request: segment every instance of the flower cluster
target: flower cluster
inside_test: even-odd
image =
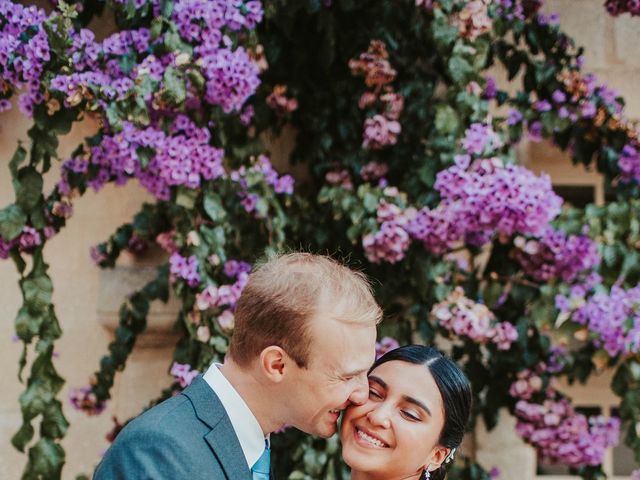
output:
[[[490,155],[503,146],[503,142],[490,125],[479,123],[474,123],[466,130],[464,139],[462,141],[462,146],[469,155]]]
[[[98,401],[93,391],[91,386],[87,386],[80,388],[71,390],[69,394],[69,400],[72,406],[78,410],[82,411],[91,416],[98,415],[103,412],[106,407],[106,402],[102,401]]]
[[[251,187],[257,183],[257,180],[261,180],[271,187],[276,194],[281,194],[292,195],[294,188],[294,179],[290,174],[279,175],[266,155],[260,155],[251,161],[254,163],[248,168],[243,165],[238,169],[230,172],[229,176],[232,181],[237,182],[241,189],[239,193],[244,210],[248,213],[252,213],[257,217],[262,217],[267,214],[260,206],[261,196],[257,193],[250,191]]]
[[[511,110],[507,119],[507,124],[513,127],[526,126],[531,140],[538,141],[544,136],[550,136],[553,132],[543,130],[544,119],[555,118],[571,124],[579,123],[593,140],[599,140],[602,135],[616,135],[620,133],[628,137],[628,142],[615,152],[618,158],[618,165],[621,180],[625,182],[640,181],[640,160],[638,156],[637,129],[635,125],[623,117],[623,104],[619,98],[618,92],[599,82],[596,76],[591,74],[582,74],[579,70],[582,57],[577,57],[575,66],[558,74],[555,87],[550,88],[548,96],[531,102],[524,115],[518,111]]]
[[[266,99],[266,103],[278,116],[283,116],[294,111],[298,108],[298,101],[294,98],[287,97],[287,85],[276,85]]]
[[[535,17],[543,4],[543,0],[499,0],[495,3],[499,5],[497,13],[509,21],[514,20],[523,20]]]
[[[406,229],[411,213],[409,210],[404,212],[399,207],[383,200],[378,204],[377,215],[377,220],[380,225],[378,232],[368,234],[363,237],[362,242],[365,254],[370,262],[375,263],[385,262],[394,263],[401,261],[410,245],[411,241],[410,237]]]
[[[628,13],[632,16],[640,16],[640,3],[636,0],[606,0],[605,6],[607,10],[611,15],[616,16],[623,14]]]
[[[11,249],[15,246],[15,242],[11,241],[5,241],[0,235],[0,259],[7,259],[9,256]]]
[[[621,173],[621,179],[626,182],[633,180],[640,183],[640,147],[636,142],[625,144],[621,152],[618,163]]]
[[[549,222],[559,214],[563,200],[552,191],[550,178],[545,175],[538,177],[524,167],[513,165],[504,166],[498,158],[476,160],[466,169],[466,161],[460,161],[455,165],[438,173],[435,185],[441,196],[441,205],[448,210],[463,233],[490,234],[494,232],[508,236],[516,233],[538,235],[544,232]]]
[[[199,262],[196,256],[192,255],[188,257],[184,257],[177,253],[172,254],[169,260],[171,279],[175,282],[178,278],[184,280],[190,287],[194,287],[198,285],[201,277],[198,271]]]
[[[136,177],[141,185],[160,200],[169,200],[171,186],[183,185],[190,188],[197,188],[205,181],[217,179],[225,174],[222,162],[224,151],[209,145],[210,133],[206,128],[199,128],[186,116],[178,115],[173,124],[174,135],[169,135],[162,131],[151,127],[143,129],[136,128],[132,123],[124,122],[122,131],[112,135],[105,135],[99,145],[91,147],[89,160],[77,157],[65,162],[61,180],[58,185],[59,192],[66,195],[70,192],[70,174],[91,172],[89,185],[97,191],[107,182],[113,181],[117,184],[124,184],[132,177]]]
[[[380,357],[388,352],[397,348],[400,346],[398,341],[391,337],[386,336],[382,338],[379,342],[376,342],[376,359],[380,358]]]
[[[363,180],[370,182],[379,180],[384,178],[387,173],[388,173],[389,169],[388,165],[376,161],[372,161],[364,165],[360,170],[360,175]]]
[[[353,183],[349,172],[345,169],[341,169],[339,170],[334,170],[330,171],[325,174],[325,179],[328,184],[334,186],[338,186],[346,190],[353,190]]]
[[[640,352],[640,285],[626,290],[619,286],[614,285],[609,292],[597,291],[588,297],[588,289],[581,285],[573,286],[568,295],[557,295],[556,300],[556,306],[564,318],[568,318],[580,325],[585,326],[593,335],[593,341],[595,345],[604,348],[612,357],[621,354],[635,354]]]
[[[514,253],[515,257],[527,274],[534,279],[543,282],[556,278],[560,279],[565,282],[572,282],[582,273],[587,271],[599,264],[600,260],[596,244],[587,236],[568,235],[564,232],[548,228],[539,239],[526,239],[521,236],[515,238],[514,243],[517,248]]]
[[[517,330],[510,322],[498,322],[492,312],[486,305],[475,302],[465,296],[464,290],[460,287],[456,287],[445,300],[434,305],[431,311],[432,316],[439,326],[460,337],[466,337],[477,343],[494,343],[499,350],[508,350],[513,342],[517,341],[518,337]]]
[[[349,66],[353,75],[361,75],[365,77],[365,84],[373,90],[364,93],[358,103],[360,109],[375,107],[373,116],[365,120],[363,136],[363,148],[376,150],[395,144],[398,136],[401,131],[401,126],[398,120],[404,107],[404,96],[394,91],[390,84],[395,78],[397,73],[391,66],[388,60],[388,54],[385,44],[378,40],[372,40],[367,51],[361,54],[358,59],[350,59]]]
[[[542,457],[554,461],[558,461],[572,467],[597,466],[602,464],[606,450],[616,445],[619,439],[620,420],[614,417],[607,419],[602,416],[588,418],[584,415],[576,412],[567,399],[563,398],[551,385],[542,391],[542,380],[538,375],[530,371],[523,371],[518,375],[518,379],[511,385],[510,394],[518,400],[515,407],[515,414],[517,418],[516,432],[526,441],[533,445]],[[539,392],[543,392],[544,399],[541,404],[529,400]]]
[[[191,320],[197,327],[197,337],[199,341],[206,343],[211,337],[211,330],[207,324],[203,322],[201,313],[210,310],[215,310],[217,322],[221,329],[226,332],[232,332],[234,325],[234,313],[237,302],[242,292],[248,281],[248,277],[251,267],[248,263],[234,260],[230,260],[224,263],[223,270],[226,276],[235,280],[233,284],[225,284],[218,286],[214,285],[210,285],[196,295],[196,300],[193,311],[190,315]]]
[[[495,234],[508,237],[515,234],[542,235],[548,231],[548,223],[559,214],[562,201],[552,190],[549,177],[535,175],[524,167],[512,165],[504,166],[499,158],[478,159],[469,164],[471,155],[458,155],[455,165],[438,173],[435,186],[441,197],[440,205],[432,209],[425,207],[417,211],[412,208],[403,210],[396,206],[381,202],[378,210],[377,219],[380,228],[377,232],[367,234],[362,240],[369,261],[376,263],[383,261],[394,263],[403,259],[412,238],[422,243],[425,249],[437,256],[463,242],[480,246],[490,241]],[[564,278],[568,278],[597,263],[597,253],[592,243],[582,237],[571,237],[561,245],[565,249],[557,253],[559,264],[553,272]],[[541,243],[554,247],[552,240],[559,242],[559,236],[544,237]],[[531,264],[548,259],[546,254],[539,258],[528,260]],[[472,151],[485,151],[486,143],[482,140],[482,146]],[[493,138],[490,133],[482,138]],[[588,253],[586,257],[576,258]]]
[[[197,370],[193,369],[192,370],[190,364],[182,364],[174,362],[171,368],[170,373],[179,383],[182,388],[186,387],[201,373]]]
[[[11,105],[8,99],[15,91],[25,88],[19,99],[19,107],[25,115],[32,116],[34,105],[40,103],[44,100],[44,96],[40,90],[42,73],[51,56],[47,35],[42,24],[47,20],[44,10],[31,6],[27,7],[8,1],[2,1],[0,5],[0,112],[10,109]]]
[[[493,24],[488,12],[488,7],[491,0],[472,0],[466,4],[462,10],[455,15],[454,24],[457,26],[462,37],[473,41],[479,36],[490,31]]]
[[[236,280],[233,284],[226,284],[218,286],[212,285],[207,286],[205,289],[196,295],[196,308],[201,311],[219,307],[225,307],[234,312],[236,303],[248,281],[248,277],[251,267],[248,263],[231,260],[225,263],[224,268],[225,275]]]

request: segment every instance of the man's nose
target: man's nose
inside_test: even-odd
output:
[[[361,405],[365,403],[368,398],[369,394],[369,390],[368,381],[365,375],[363,378],[358,378],[358,384],[353,391],[349,398],[350,402],[357,405]]]

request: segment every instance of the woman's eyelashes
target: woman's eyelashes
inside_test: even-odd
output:
[[[419,422],[422,420],[421,419],[417,413],[412,412],[405,410],[401,410],[402,415],[409,420],[415,422]]]
[[[422,421],[420,414],[412,410],[400,409],[401,416],[410,421],[414,422],[418,422]],[[383,400],[383,395],[374,388],[369,388],[369,398],[378,401]]]

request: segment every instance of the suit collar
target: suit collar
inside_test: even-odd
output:
[[[182,393],[190,399],[195,411],[197,418],[212,429],[203,437],[208,444],[224,470],[228,480],[251,480],[252,476],[241,447],[229,418],[217,396],[201,376],[197,376]]]

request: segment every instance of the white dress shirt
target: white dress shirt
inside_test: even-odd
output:
[[[257,420],[243,399],[230,383],[224,376],[220,370],[221,364],[215,363],[208,368],[203,377],[219,398],[230,420],[240,444],[250,470],[261,456],[265,448],[265,439],[268,443],[268,435],[266,438]]]

